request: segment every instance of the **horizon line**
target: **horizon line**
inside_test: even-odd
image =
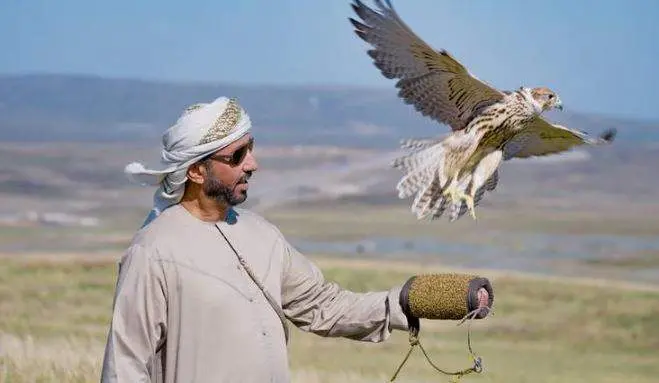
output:
[[[57,77],[82,78],[115,81],[127,81],[157,84],[163,84],[187,86],[234,86],[254,88],[262,87],[273,88],[285,88],[331,90],[352,90],[386,92],[391,92],[392,97],[398,98],[394,80],[382,79],[391,83],[389,84],[378,85],[338,83],[290,82],[286,83],[268,82],[249,82],[234,80],[211,80],[158,78],[145,76],[121,76],[83,72],[54,72],[38,71],[36,72],[0,72],[0,78],[23,77]],[[659,124],[659,118],[655,119],[637,116],[631,116],[589,111],[573,110],[568,109],[564,112],[585,117],[632,121],[638,123],[653,125]]]

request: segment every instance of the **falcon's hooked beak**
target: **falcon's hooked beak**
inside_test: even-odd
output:
[[[558,96],[556,96],[555,105],[554,103],[554,108],[555,108],[562,111],[563,109],[563,107],[562,102]]]

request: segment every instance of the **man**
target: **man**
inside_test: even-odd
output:
[[[443,298],[441,288],[428,299],[420,299],[420,290],[437,288],[428,279],[412,278],[403,286],[392,287],[390,291],[354,293],[324,279],[320,269],[292,247],[277,228],[255,213],[234,207],[246,200],[250,177],[258,168],[252,149],[254,144],[249,116],[236,100],[221,97],[208,104],[197,104],[185,110],[176,123],[163,135],[162,170],[149,170],[140,164],[132,163],[125,169],[131,179],[143,184],[157,185],[153,210],[121,259],[101,378],[102,382],[289,382],[287,351],[287,319],[303,330],[321,335],[373,342],[385,341],[393,329],[408,330],[408,321],[415,322],[419,317],[458,318],[441,312],[446,308],[462,314],[474,308],[489,308],[492,303],[492,290],[487,280],[465,276],[455,284],[456,290]],[[452,298],[457,302],[453,307],[444,307]]]

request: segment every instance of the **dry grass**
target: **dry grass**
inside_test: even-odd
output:
[[[80,337],[69,338],[65,337],[52,339],[27,336],[20,337],[6,334],[0,335],[0,381],[7,382],[87,382],[97,380],[101,365],[101,360],[99,356],[103,351],[103,346],[97,339]]]
[[[514,233],[577,234],[659,236],[659,219],[649,211],[644,214],[605,209],[588,209],[574,206],[567,211],[542,207],[535,208],[523,205],[508,206],[504,204],[489,206],[478,211],[479,221],[475,222],[470,219],[462,219],[450,224],[446,219],[431,221],[419,221],[410,213],[407,201],[392,200],[390,203],[373,206],[358,202],[331,201],[306,205],[300,204],[267,210],[267,217],[277,224],[287,235],[324,240],[341,240],[358,239],[371,236],[395,236],[409,238],[430,236],[448,239],[478,240],[479,234],[489,230]],[[524,203],[532,203],[525,198]]]
[[[467,382],[654,382],[659,371],[659,308],[656,304],[659,292],[653,288],[554,278],[543,279],[506,273],[482,273],[490,276],[496,288],[496,315],[473,325],[473,347],[484,359],[486,374],[463,378]],[[0,257],[0,382],[92,382],[98,380],[115,278],[115,256],[107,255],[90,260],[84,257],[66,256],[60,258],[45,255],[23,258]],[[293,334],[291,349],[291,366],[295,382],[386,382],[408,349],[406,333],[396,333],[384,344],[367,344],[338,339],[326,339],[295,330]],[[406,279],[412,273],[447,270],[440,267],[407,263],[317,259],[327,277],[357,291],[387,288]],[[423,321],[422,341],[430,354],[441,367],[452,370],[465,367],[469,363],[465,347],[465,328],[454,323]],[[431,370],[417,350],[401,373],[399,382],[438,380],[449,381]]]

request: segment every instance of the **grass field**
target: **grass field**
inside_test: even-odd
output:
[[[496,290],[495,316],[474,324],[473,347],[484,358],[485,374],[463,378],[467,382],[659,382],[659,206],[656,202],[659,180],[656,176],[657,146],[618,143],[607,150],[593,150],[587,161],[558,161],[532,165],[504,165],[496,192],[489,193],[477,210],[479,220],[463,219],[454,223],[417,221],[409,211],[410,200],[398,200],[394,186],[401,174],[381,160],[392,155],[388,151],[309,146],[256,147],[260,169],[250,183],[250,202],[291,240],[318,246],[312,251],[327,277],[354,291],[386,289],[407,279],[411,274],[458,265],[533,271],[536,275],[487,270],[480,273],[491,278]],[[151,207],[153,189],[128,184],[122,169],[130,160],[155,165],[160,153],[155,141],[147,145],[126,143],[0,143],[0,382],[98,382],[116,275],[116,261]],[[290,351],[294,382],[386,382],[408,350],[407,333],[396,333],[384,344],[367,344],[338,339],[326,339],[294,330]],[[423,322],[422,341],[439,366],[453,371],[470,365],[465,343],[466,329],[453,322]],[[450,381],[447,377],[436,374],[417,350],[399,377],[399,382]],[[27,213],[49,213],[99,218],[97,227],[62,226],[25,219]],[[382,247],[373,246],[380,238],[401,240],[402,250],[388,242]],[[350,243],[346,252],[325,244]],[[438,241],[441,247],[423,247],[425,242]]]
[[[626,284],[559,278],[544,278],[499,272],[481,271],[491,278],[496,289],[495,316],[472,324],[474,349],[484,360],[485,374],[464,377],[465,382],[655,382],[659,372],[659,288]],[[98,380],[116,273],[115,262],[117,254],[110,253],[92,258],[72,255],[7,257],[0,259],[0,382],[92,382]],[[327,339],[295,330],[290,348],[294,382],[386,382],[408,350],[407,334],[398,332],[383,344],[359,343],[341,339]],[[403,281],[412,273],[432,270],[434,266],[406,263],[341,260],[318,257],[317,261],[328,278],[356,291],[384,289]],[[452,371],[469,365],[465,342],[466,327],[457,327],[455,322],[435,322],[423,321],[421,341],[439,366]],[[449,381],[448,377],[436,375],[417,349],[397,380],[401,382]]]
[[[494,206],[478,210],[478,221],[462,219],[450,224],[444,219],[435,221],[417,220],[411,212],[407,203],[393,200],[381,205],[370,205],[360,202],[328,202],[275,208],[267,211],[267,217],[281,227],[283,232],[290,236],[297,236],[325,240],[344,240],[376,235],[383,236],[398,236],[410,238],[425,236],[472,239],[480,237],[483,231],[491,230],[504,231],[520,234],[532,233],[586,235],[590,234],[609,235],[659,236],[659,220],[656,214],[637,214],[573,207],[566,211],[530,206]],[[656,206],[651,209],[659,211]]]

